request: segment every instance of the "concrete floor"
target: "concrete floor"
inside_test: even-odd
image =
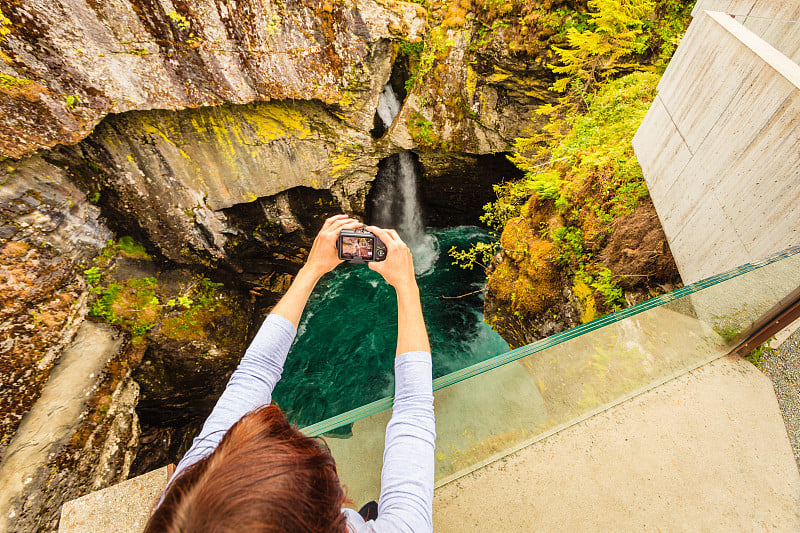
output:
[[[532,445],[436,490],[434,513],[436,531],[660,531],[800,531],[800,477],[770,381],[750,363],[738,358],[722,358]]]

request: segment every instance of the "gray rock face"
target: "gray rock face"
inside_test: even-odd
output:
[[[542,104],[555,102],[554,94],[547,91],[553,80],[544,56],[515,53],[508,48],[508,39],[502,27],[493,34],[493,38],[487,42],[480,25],[473,21],[467,21],[463,28],[449,29],[440,37],[442,52],[440,57],[434,59],[428,71],[421,73],[388,133],[391,142],[406,149],[434,149],[471,154],[488,154],[508,151],[514,138],[538,131],[547,120],[535,112]]]
[[[340,103],[342,116],[354,124],[366,126],[371,122],[378,90],[388,78],[388,64],[373,59],[377,44],[391,38],[419,39],[425,26],[424,10],[414,4],[394,3],[390,9],[370,0],[352,2],[303,0],[299,2],[199,0],[177,3],[142,0],[123,0],[115,2],[86,2],[75,0],[24,0],[2,5],[10,33],[0,38],[0,72],[5,76],[0,84],[0,155],[18,158],[42,148],[74,143],[87,136],[106,114],[133,110],[178,109],[275,99],[315,99],[329,104]]]
[[[99,220],[100,210],[86,199],[86,195],[75,184],[66,170],[47,161],[38,155],[19,161],[6,161],[0,164],[0,240],[25,241],[54,251],[75,261],[82,261],[95,256],[111,237],[111,233]]]
[[[107,198],[104,203],[119,213],[119,218],[135,219],[148,238],[169,259],[184,263],[193,262],[198,257],[213,261],[229,259],[224,249],[230,235],[235,234],[222,209],[276,195],[294,187],[305,187],[332,192],[344,210],[356,210],[360,191],[373,179],[383,150],[377,150],[368,132],[351,127],[325,109],[320,102],[282,101],[211,107],[179,111],[132,112],[105,119],[90,137],[75,147],[62,150],[65,159],[72,161],[93,161],[95,168],[93,182]]]

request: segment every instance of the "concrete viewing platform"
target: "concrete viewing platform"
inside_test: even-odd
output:
[[[723,357],[678,377],[444,485],[435,491],[434,520],[436,531],[623,530],[670,530],[735,531],[761,529],[784,531],[800,531],[800,475],[771,381],[749,362],[737,357]],[[168,479],[164,468],[64,504],[59,531],[66,533],[107,531],[139,533]]]

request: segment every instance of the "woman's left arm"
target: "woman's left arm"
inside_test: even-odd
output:
[[[298,273],[290,287],[265,320],[228,383],[191,447],[177,465],[173,478],[184,469],[212,452],[230,427],[248,412],[271,402],[271,394],[280,378],[287,355],[294,339],[302,313],[309,297],[319,279],[340,263],[335,246],[339,230],[356,228],[361,224],[343,214],[328,218],[314,241],[308,260]]]

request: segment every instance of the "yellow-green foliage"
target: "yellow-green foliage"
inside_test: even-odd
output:
[[[541,151],[528,139],[517,139],[512,161],[526,172],[526,178],[517,184],[504,187],[513,194],[500,195],[498,201],[488,207],[485,219],[502,221],[503,213],[513,213],[520,192],[527,190],[542,199],[552,200],[558,214],[565,218],[567,225],[554,231],[551,237],[558,247],[557,260],[574,277],[602,293],[606,304],[612,308],[622,304],[622,293],[608,271],[596,263],[591,251],[600,247],[610,232],[612,222],[617,218],[631,213],[640,200],[648,196],[642,174],[631,145],[632,138],[654,97],[659,76],[653,73],[637,72],[607,83],[592,97],[585,113],[565,120],[558,126],[568,133],[547,145],[552,164],[540,163]]]
[[[484,222],[503,233],[499,246],[507,256],[488,277],[489,287],[502,307],[509,307],[516,319],[541,309],[541,302],[531,301],[529,289],[548,286],[531,280],[537,256],[543,263],[535,265],[543,272],[552,269],[553,275],[543,277],[554,281],[559,268],[571,278],[573,291],[580,303],[583,320],[591,320],[603,312],[598,305],[613,309],[624,304],[623,294],[611,272],[594,256],[604,243],[616,218],[629,214],[648,193],[630,141],[654,96],[659,72],[665,66],[689,20],[693,3],[676,0],[590,0],[588,13],[580,13],[558,1],[529,2],[524,0],[471,0],[478,27],[470,43],[473,51],[497,46],[499,38],[513,52],[522,52],[546,59],[557,78],[549,98],[557,104],[540,106],[538,113],[550,119],[543,131],[515,140],[511,160],[526,173],[522,180],[495,185],[498,200],[485,206]],[[459,264],[467,267],[486,258],[486,250],[450,251]],[[496,69],[490,77],[497,83],[514,74]],[[515,326],[499,313],[492,320],[502,328]],[[546,253],[535,253],[544,243],[553,248]]]
[[[131,334],[134,342],[139,343],[148,332],[160,323],[159,333],[169,338],[180,340],[197,340],[203,338],[209,325],[221,315],[229,316],[233,313],[218,290],[221,285],[199,275],[193,278],[190,287],[177,297],[168,299],[163,296],[166,290],[155,278],[132,279],[110,282],[104,286],[100,284],[102,272],[97,266],[84,271],[85,278],[97,296],[90,308],[90,316],[120,327]],[[120,250],[124,254],[128,253]]]
[[[75,107],[75,105],[80,104],[82,101],[79,96],[75,95],[66,95],[65,98],[65,105],[69,108],[71,109]]]
[[[588,4],[592,13],[589,22],[590,28],[582,31],[574,27],[569,29],[566,35],[568,47],[554,47],[561,64],[550,66],[554,73],[562,75],[553,86],[554,91],[563,92],[572,84],[576,84],[583,90],[596,84],[598,80],[606,78],[618,72],[618,67],[621,60],[627,56],[643,53],[647,46],[647,37],[643,30],[644,25],[643,20],[654,11],[655,3],[651,0],[590,0]]]
[[[178,25],[181,30],[188,30],[190,26],[190,22],[183,16],[174,11],[171,11],[166,13],[169,18]]]
[[[186,42],[191,46],[198,44],[199,42],[194,33],[190,31],[191,23],[187,18],[179,14],[175,11],[172,11],[165,13],[178,27],[183,33],[187,34],[187,38]]]
[[[133,259],[148,260],[152,258],[146,251],[143,245],[137,242],[131,236],[122,236],[116,244],[113,245],[115,249],[119,251],[120,255]]]
[[[4,86],[9,88],[20,87],[25,87],[30,85],[34,82],[31,80],[23,78],[16,78],[16,77],[0,73],[0,87]]]
[[[11,32],[11,20],[9,19],[3,14],[2,9],[0,9],[0,37],[3,37]]]
[[[527,174],[522,180],[502,184],[494,187],[499,200],[486,205],[482,220],[502,233],[500,244],[507,257],[488,278],[489,288],[499,301],[511,302],[512,311],[523,315],[543,311],[547,303],[558,297],[559,267],[572,277],[576,295],[582,303],[582,319],[591,320],[599,316],[594,301],[595,290],[601,294],[603,303],[611,310],[623,304],[623,295],[610,271],[595,259],[593,254],[610,232],[612,222],[618,217],[631,213],[639,201],[648,196],[642,174],[632,149],[631,140],[654,96],[659,75],[637,72],[605,84],[593,98],[585,113],[565,119],[562,127],[567,133],[546,146],[552,162],[541,162],[539,145],[529,139],[517,139],[512,161]],[[451,255],[463,264],[481,261],[477,250],[452,251]]]
[[[335,178],[341,177],[343,173],[352,166],[353,160],[346,150],[336,150],[329,155],[329,162],[331,171],[331,175]]]
[[[436,128],[435,124],[420,112],[414,112],[408,121],[408,130],[414,140],[421,148],[430,149],[434,149],[440,146],[441,142],[436,133]]]
[[[447,39],[447,30],[444,26],[438,25],[430,31],[420,49],[420,45],[416,43],[405,43],[400,45],[400,51],[408,56],[412,75],[406,83],[406,89],[409,90],[419,81],[424,80],[431,72],[437,61],[445,58],[449,52],[450,48],[450,44]],[[423,100],[420,105],[424,107],[428,102]]]
[[[528,54],[546,59],[554,56],[550,50],[552,44],[563,44],[566,31],[574,27],[582,30],[586,28],[587,14],[579,12],[562,2],[557,2],[549,0],[533,2],[529,0],[472,0],[472,10],[475,14],[477,24],[471,45],[472,49],[482,49],[494,41],[502,42],[502,46],[507,47],[510,51]],[[552,4],[563,4],[558,7]]]
[[[595,290],[582,280],[576,280],[572,289],[574,294],[578,301],[579,307],[579,311],[581,315],[581,322],[588,322],[598,317],[597,311],[594,298],[594,294]]]
[[[187,293],[180,297],[168,300],[165,306],[166,315],[161,324],[160,333],[166,337],[178,340],[200,340],[206,336],[207,330],[214,321],[221,316],[229,316],[233,313],[219,290],[222,284],[213,282],[202,276],[195,276]]]
[[[551,161],[557,161],[549,170],[539,169],[528,170],[533,166],[523,153],[515,152],[514,162],[529,173],[527,179],[553,181],[553,171],[560,174],[560,191],[556,201],[557,208],[569,221],[579,222],[585,239],[593,242],[604,237],[608,232],[610,223],[619,216],[629,214],[641,199],[647,196],[642,174],[631,145],[632,138],[654,98],[659,77],[656,73],[632,73],[606,84],[591,101],[587,112],[571,120],[569,133],[550,145]]]

